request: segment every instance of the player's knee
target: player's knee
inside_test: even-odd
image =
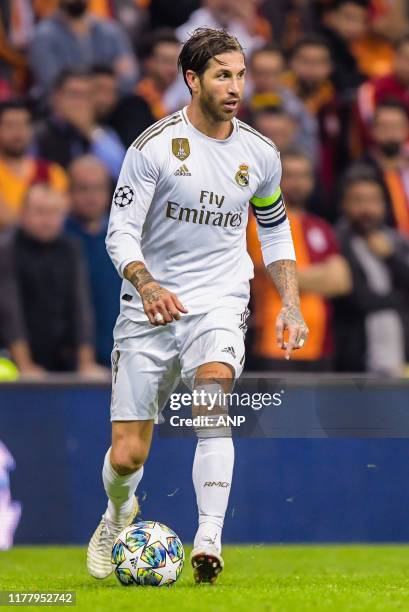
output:
[[[195,432],[198,438],[218,438],[231,437],[231,428],[228,419],[228,395],[224,390],[222,385],[209,380],[195,386],[195,391],[194,400],[192,404],[192,414],[195,424]]]
[[[196,372],[195,381],[195,387],[212,383],[220,383],[226,393],[229,391],[234,377],[234,370],[232,366],[226,363],[218,362],[212,362],[199,366]]]
[[[114,469],[117,473],[122,475],[131,473],[136,471],[144,465],[148,454],[148,447],[142,442],[138,441],[131,444],[120,444],[111,448],[111,463]]]

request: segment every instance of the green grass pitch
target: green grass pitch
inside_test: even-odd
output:
[[[10,551],[0,553],[0,590],[27,591],[46,591],[65,590],[76,591],[77,605],[68,609],[97,612],[102,611],[137,612],[141,610],[152,611],[261,612],[362,610],[366,611],[409,610],[409,546],[254,546],[224,546],[225,569],[216,585],[193,585],[191,567],[187,563],[178,584],[170,588],[138,587],[122,587],[113,576],[104,581],[96,581],[87,575],[85,565],[85,549],[77,547],[18,547]]]

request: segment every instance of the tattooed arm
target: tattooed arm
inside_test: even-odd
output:
[[[173,320],[180,320],[180,312],[187,313],[187,309],[182,305],[176,295],[159,285],[154,279],[146,268],[143,262],[136,261],[130,263],[125,267],[123,275],[133,285],[140,295],[143,303],[144,310],[152,325],[165,325]],[[158,322],[155,317],[159,312],[162,316],[163,320]]]
[[[292,349],[297,349],[302,347],[308,335],[308,329],[303,319],[300,309],[300,302],[297,277],[296,265],[295,261],[283,259],[271,263],[266,267],[270,275],[276,286],[282,301],[282,307],[276,322],[276,328],[277,342],[286,352],[285,357],[289,360]],[[284,331],[288,329],[288,342],[284,342]]]

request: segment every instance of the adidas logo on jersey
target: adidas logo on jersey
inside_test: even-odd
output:
[[[223,352],[229,353],[235,360],[236,358],[236,356],[234,348],[231,346],[222,349],[222,353]]]
[[[174,176],[191,176],[191,174],[188,168],[184,163],[179,169],[175,171]]]

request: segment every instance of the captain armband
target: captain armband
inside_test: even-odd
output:
[[[271,228],[283,223],[287,217],[283,198],[280,187],[278,187],[274,194],[270,196],[262,198],[254,196],[250,199],[250,201],[253,211],[258,223],[262,227]]]

